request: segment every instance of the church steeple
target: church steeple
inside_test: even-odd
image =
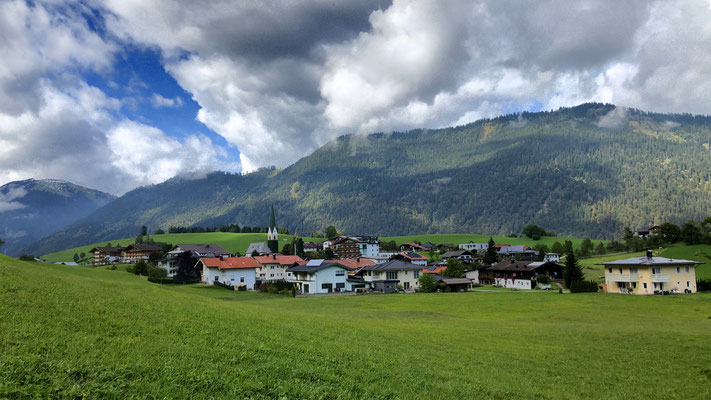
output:
[[[275,220],[275,214],[273,205],[272,203],[271,208],[270,221],[268,231],[268,239],[267,244],[270,249],[273,253],[278,253],[278,233]]]

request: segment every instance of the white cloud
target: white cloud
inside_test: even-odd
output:
[[[20,199],[25,196],[27,192],[24,188],[20,187],[15,187],[11,185],[7,189],[6,193],[0,192],[0,212],[10,211],[20,209],[26,207],[25,205],[18,201],[16,201]]]
[[[161,108],[165,107],[170,108],[178,108],[183,105],[183,101],[181,97],[177,96],[173,98],[167,98],[159,94],[154,93],[150,100],[153,107],[157,108]]]
[[[110,152],[109,158],[112,164],[121,173],[131,177],[140,184],[160,183],[177,175],[187,175],[212,171],[219,169],[230,171],[239,170],[239,166],[234,163],[225,162],[227,155],[225,150],[215,145],[206,137],[193,135],[186,137],[183,142],[171,137],[166,136],[163,132],[156,128],[128,120],[124,120],[116,125],[108,134],[107,148]]]

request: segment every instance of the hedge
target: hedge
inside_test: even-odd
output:
[[[598,292],[598,283],[594,281],[575,281],[571,284],[570,291],[572,293],[594,292]]]

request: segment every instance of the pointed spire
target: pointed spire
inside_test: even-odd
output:
[[[276,228],[275,216],[274,207],[272,203],[271,208],[270,223],[269,228]]]

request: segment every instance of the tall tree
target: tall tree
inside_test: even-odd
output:
[[[556,241],[552,246],[551,251],[560,255],[564,254],[565,252],[565,250],[562,244],[558,241]]]
[[[495,243],[492,237],[490,237],[485,255],[484,254],[483,260],[484,264],[488,265],[492,265],[498,261],[498,254],[496,251],[495,247]]]
[[[585,238],[582,242],[580,248],[580,255],[584,257],[590,256],[594,248],[594,246],[592,242],[589,238]]]
[[[145,236],[148,234],[148,228],[145,225],[141,226],[141,228],[140,235]]]
[[[682,227],[680,231],[680,237],[682,241],[689,245],[699,244],[703,241],[704,237],[703,232],[700,227],[695,224],[693,220],[688,220]]]
[[[191,283],[199,281],[200,277],[200,271],[194,267],[199,259],[193,256],[192,252],[187,251],[177,255],[175,262],[177,269],[173,280],[177,283]]]
[[[571,253],[566,254],[565,267],[564,265],[563,275],[566,287],[570,288],[572,283],[574,282],[583,280],[584,277],[582,269],[579,264],[573,252],[569,252]]]
[[[331,239],[333,239],[338,236],[338,233],[336,229],[333,225],[329,225],[325,230],[324,233],[326,238]]]
[[[659,226],[657,231],[659,235],[661,235],[666,242],[671,243],[676,243],[680,241],[680,228],[676,225],[670,222],[665,222]]]
[[[443,276],[454,278],[463,278],[464,276],[463,265],[455,258],[449,258],[447,261],[447,268],[443,271]]]
[[[437,283],[434,278],[430,274],[426,273],[422,273],[418,279],[419,287],[419,291],[427,293],[435,291],[437,287]]]
[[[572,253],[574,252],[574,248],[572,242],[569,240],[565,240],[563,246],[565,255],[566,254]]]

